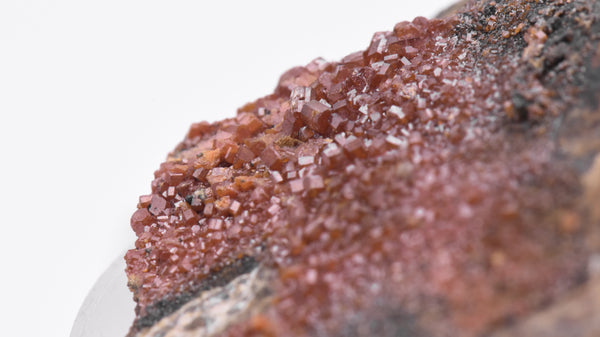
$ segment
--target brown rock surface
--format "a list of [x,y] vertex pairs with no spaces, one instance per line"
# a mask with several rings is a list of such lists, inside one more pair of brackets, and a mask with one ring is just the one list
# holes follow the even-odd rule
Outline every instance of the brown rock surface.
[[[367,49],[334,62],[317,60],[284,73],[274,93],[240,108],[236,117],[212,124],[196,123],[156,173],[151,195],[141,197],[131,224],[138,237],[135,248],[126,253],[128,281],[139,307],[130,335],[168,336],[166,328],[187,329],[200,336],[305,336],[539,336],[566,330],[577,336],[593,336],[598,330],[598,256],[600,249],[600,114],[597,91],[600,86],[600,5],[591,0],[515,1],[471,1],[441,20],[420,18],[397,24],[391,32],[376,33]],[[228,313],[226,321],[199,312],[196,320],[188,313],[214,310]]]

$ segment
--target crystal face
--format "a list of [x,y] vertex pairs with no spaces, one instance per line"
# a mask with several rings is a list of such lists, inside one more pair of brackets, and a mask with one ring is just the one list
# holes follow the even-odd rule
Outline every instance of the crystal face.
[[[278,272],[273,285],[275,299],[258,328],[250,321],[239,325],[231,335],[273,330],[278,335],[336,331],[355,314],[379,304],[423,316],[423,323],[451,327],[466,336],[480,334],[498,321],[527,312],[574,284],[584,262],[584,248],[577,245],[577,230],[559,230],[576,227],[571,209],[579,185],[569,165],[554,158],[555,144],[547,127],[575,101],[577,74],[586,60],[565,54],[550,63],[544,53],[565,47],[553,39],[558,19],[570,24],[590,20],[590,2],[555,1],[551,4],[524,1],[478,2],[465,9],[465,14],[439,19],[418,18],[397,24],[392,31],[376,33],[366,50],[348,55],[339,62],[313,61],[305,67],[292,68],[282,76],[273,94],[241,107],[235,117],[211,124],[203,122],[192,125],[187,135],[156,172],[151,195],[141,197],[130,224],[139,238],[126,256],[129,281],[142,318],[154,303],[194,289],[196,283],[245,255]],[[563,224],[555,212],[564,212],[569,224]],[[577,52],[596,50],[586,43]]]

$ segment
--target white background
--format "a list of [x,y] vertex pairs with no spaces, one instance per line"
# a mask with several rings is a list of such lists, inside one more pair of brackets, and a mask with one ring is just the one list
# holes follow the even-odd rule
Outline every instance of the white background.
[[367,46],[374,31],[392,30],[394,23],[420,15],[431,17],[448,4],[448,0],[394,1],[224,1],[209,5],[200,1],[112,0],[94,1],[70,0],[0,0],[0,319],[2,336],[68,336],[74,319],[85,296],[103,270],[133,243],[134,237],[129,227],[129,216],[135,209],[138,196],[149,192],[153,173],[165,156],[182,138],[192,122],[234,116],[237,107],[271,92],[280,74],[291,66],[304,65],[319,55],[333,61]]

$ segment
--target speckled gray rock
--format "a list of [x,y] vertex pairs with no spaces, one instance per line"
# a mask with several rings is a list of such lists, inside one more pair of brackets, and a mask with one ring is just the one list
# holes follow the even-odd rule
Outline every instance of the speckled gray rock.
[[224,331],[229,326],[246,319],[259,312],[268,304],[271,293],[269,282],[272,276],[270,272],[263,268],[258,267],[250,272],[239,276],[224,286],[214,288],[205,292],[185,305],[174,313],[162,319],[151,328],[140,332],[138,337],[202,337],[215,336]]

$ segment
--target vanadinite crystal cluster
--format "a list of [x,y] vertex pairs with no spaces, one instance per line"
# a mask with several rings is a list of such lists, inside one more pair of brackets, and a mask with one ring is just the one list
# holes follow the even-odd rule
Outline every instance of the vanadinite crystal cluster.
[[[455,13],[440,19],[418,18],[397,24],[392,31],[376,33],[366,50],[353,53],[334,63],[320,59],[285,72],[272,94],[239,108],[236,117],[211,124],[204,122],[193,124],[185,138],[156,172],[151,194],[142,196],[130,224],[139,238],[126,256],[129,285],[137,302],[137,317],[130,335],[151,331],[151,326],[192,300],[212,290],[221,288],[259,268],[268,285],[262,289],[263,305],[239,310],[246,312],[203,335],[253,336],[480,336],[511,326],[589,280],[589,260],[599,251],[600,157],[593,161],[600,147],[600,114],[596,108],[600,85],[599,4],[592,0],[514,1],[470,1]],[[184,328],[191,331],[210,324],[207,319],[192,321]]]

